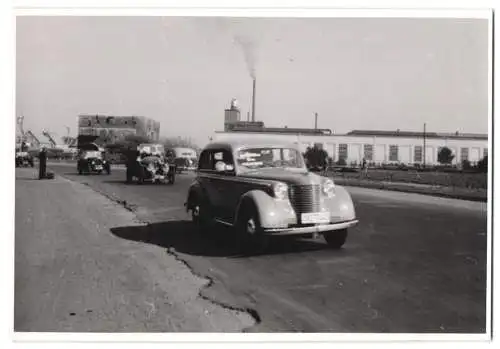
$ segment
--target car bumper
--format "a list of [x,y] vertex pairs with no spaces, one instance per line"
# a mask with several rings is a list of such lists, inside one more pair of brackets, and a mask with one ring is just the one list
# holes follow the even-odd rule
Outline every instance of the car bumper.
[[302,227],[273,228],[268,228],[264,229],[264,233],[271,235],[295,235],[315,233],[320,233],[328,231],[338,230],[350,228],[358,223],[357,219],[352,220],[327,224],[318,225]]

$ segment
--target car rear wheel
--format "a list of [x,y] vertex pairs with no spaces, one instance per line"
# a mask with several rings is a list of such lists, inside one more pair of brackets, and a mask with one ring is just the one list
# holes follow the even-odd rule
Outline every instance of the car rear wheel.
[[203,200],[199,198],[194,198],[191,213],[192,221],[198,230],[199,231],[205,231],[209,229],[211,219],[209,211],[209,206]]
[[348,229],[344,229],[340,230],[336,230],[323,233],[323,236],[329,247],[336,249],[339,249],[345,244],[348,233]]

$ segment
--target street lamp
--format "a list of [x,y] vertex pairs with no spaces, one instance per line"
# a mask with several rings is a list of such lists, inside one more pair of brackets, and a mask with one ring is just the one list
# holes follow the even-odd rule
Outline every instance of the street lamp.
[[424,123],[423,140],[423,166],[425,169],[426,165],[426,123]]

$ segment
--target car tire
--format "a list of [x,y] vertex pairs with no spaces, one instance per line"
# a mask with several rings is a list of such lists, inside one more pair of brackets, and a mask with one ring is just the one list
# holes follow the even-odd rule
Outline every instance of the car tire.
[[265,252],[269,245],[269,237],[264,235],[256,208],[251,205],[247,205],[242,210],[238,220],[237,226],[241,249],[246,254],[257,254]]
[[195,226],[198,232],[203,232],[209,230],[211,225],[210,226],[211,218],[210,211],[208,203],[204,200],[198,197],[194,197],[191,212],[192,222]]
[[348,229],[344,229],[340,230],[336,230],[323,233],[323,236],[329,247],[333,248],[334,249],[340,249],[345,244],[347,237],[348,233]]
[[133,178],[132,177],[131,172],[128,168],[126,171],[126,183],[129,184],[131,183]]

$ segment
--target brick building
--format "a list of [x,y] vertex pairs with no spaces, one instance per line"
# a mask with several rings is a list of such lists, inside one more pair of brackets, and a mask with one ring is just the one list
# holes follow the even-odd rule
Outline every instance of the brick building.
[[144,116],[120,116],[98,115],[90,115],[79,115],[78,120],[78,134],[80,138],[83,136],[92,136],[97,137],[95,143],[106,144],[115,142],[123,139],[128,135],[134,135],[148,137],[150,141],[157,142],[159,139],[160,123]]

